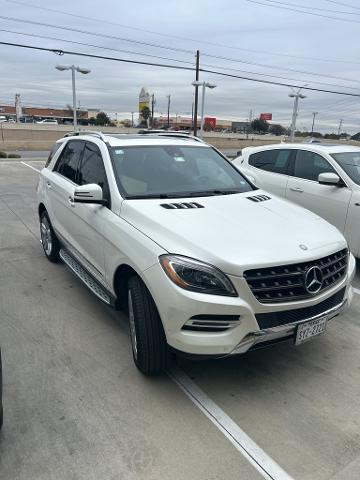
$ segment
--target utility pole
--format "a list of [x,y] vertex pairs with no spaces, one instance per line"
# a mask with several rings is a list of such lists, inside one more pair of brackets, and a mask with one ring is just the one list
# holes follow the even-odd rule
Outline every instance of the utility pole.
[[315,118],[318,113],[319,112],[314,112],[312,113],[313,117],[312,124],[311,133],[311,137],[313,136],[314,128]]
[[131,126],[134,127],[134,120],[133,122],[134,116],[134,112],[131,112],[132,119],[131,124]]
[[152,129],[154,125],[154,106],[156,103],[155,97],[153,93],[151,96],[151,125]]
[[338,130],[338,134],[339,136],[341,132],[341,128],[343,123],[343,119],[340,119]]
[[298,109],[299,99],[303,99],[307,97],[299,92],[301,92],[301,88],[299,88],[295,93],[293,92],[289,94],[289,97],[294,98],[294,102],[292,118],[291,129],[290,138],[290,142],[294,142],[295,133],[296,127],[296,121],[298,113]]
[[[197,135],[197,127],[198,107],[198,85],[196,85],[195,88],[194,108],[193,119],[193,133],[196,138]],[[200,53],[198,49],[196,52],[196,75],[195,82],[199,82],[199,65]]]
[[171,94],[167,95],[168,100],[167,115],[167,127],[169,130],[170,126],[170,103],[171,95],[169,95]]

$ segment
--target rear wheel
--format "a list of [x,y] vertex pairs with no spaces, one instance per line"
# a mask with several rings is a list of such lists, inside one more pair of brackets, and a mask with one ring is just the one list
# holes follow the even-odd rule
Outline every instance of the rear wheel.
[[128,306],[130,331],[134,362],[139,370],[145,374],[151,374],[159,372],[163,370],[169,365],[170,357],[169,351],[162,323],[154,301],[150,293],[140,278],[133,276],[128,283]]
[[48,215],[46,211],[41,213],[40,222],[40,229],[41,241],[45,255],[50,261],[55,263],[60,261],[60,257],[59,253],[60,249],[60,245],[51,225]]

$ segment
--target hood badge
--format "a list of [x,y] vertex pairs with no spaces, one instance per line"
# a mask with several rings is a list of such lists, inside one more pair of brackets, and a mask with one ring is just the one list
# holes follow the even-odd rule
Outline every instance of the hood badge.
[[299,245],[300,249],[301,249],[305,251],[309,249],[308,248],[306,245],[302,244]]

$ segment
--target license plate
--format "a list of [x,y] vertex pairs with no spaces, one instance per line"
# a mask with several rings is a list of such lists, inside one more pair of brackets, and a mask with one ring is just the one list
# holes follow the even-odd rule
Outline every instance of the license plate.
[[295,346],[303,343],[315,336],[322,334],[325,331],[328,318],[326,317],[321,317],[321,318],[300,324],[298,327],[295,342]]

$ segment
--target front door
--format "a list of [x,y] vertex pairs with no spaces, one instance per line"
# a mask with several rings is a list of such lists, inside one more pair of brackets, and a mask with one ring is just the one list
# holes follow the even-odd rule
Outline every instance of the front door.
[[330,172],[338,174],[329,162],[322,156],[311,151],[303,150],[298,150],[297,155],[295,160],[293,176],[290,176],[287,186],[286,198],[316,213],[334,225],[342,232],[344,232],[351,194],[351,190],[347,186],[325,185],[319,184],[318,179],[319,174]]

